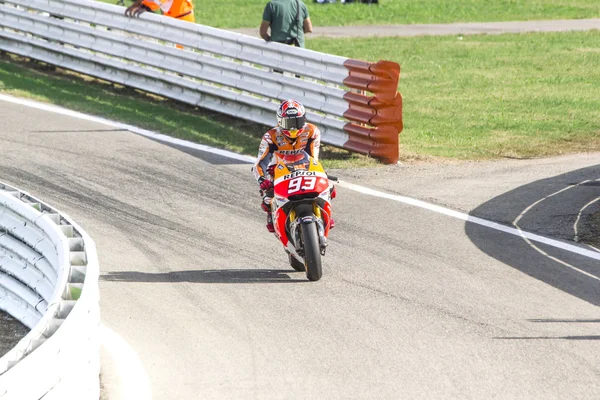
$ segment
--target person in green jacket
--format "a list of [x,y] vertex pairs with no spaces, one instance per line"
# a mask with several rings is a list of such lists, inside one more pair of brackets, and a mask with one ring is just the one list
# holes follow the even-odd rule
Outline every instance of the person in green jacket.
[[312,25],[306,5],[300,0],[272,0],[267,3],[264,10],[259,32],[261,37],[266,41],[272,41],[301,47],[305,47],[304,42],[304,34],[312,32]]

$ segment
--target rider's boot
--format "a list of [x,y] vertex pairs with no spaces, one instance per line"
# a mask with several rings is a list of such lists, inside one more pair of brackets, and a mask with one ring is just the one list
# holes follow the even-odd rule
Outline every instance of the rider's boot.
[[267,222],[266,227],[269,232],[273,233],[275,232],[272,215],[269,207],[266,203],[265,205],[265,200],[261,203],[261,207],[267,214]]
[[267,222],[266,227],[269,232],[273,233],[275,232],[272,215],[269,211],[267,214]]

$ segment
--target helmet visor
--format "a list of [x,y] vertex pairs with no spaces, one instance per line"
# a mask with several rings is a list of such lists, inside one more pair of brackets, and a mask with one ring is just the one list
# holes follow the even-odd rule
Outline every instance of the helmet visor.
[[286,130],[299,130],[303,128],[306,123],[306,119],[303,115],[302,117],[288,118],[282,118],[281,121],[281,128],[285,129]]

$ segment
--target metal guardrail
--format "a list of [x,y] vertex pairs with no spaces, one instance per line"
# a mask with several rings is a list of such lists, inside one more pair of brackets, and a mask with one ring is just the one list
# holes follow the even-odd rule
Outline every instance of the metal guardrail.
[[98,262],[95,245],[89,236],[66,216],[26,193],[0,182],[0,309],[7,312],[32,330],[12,349],[0,358],[0,400],[16,400],[62,398],[99,399],[99,323]]
[[[310,121],[321,127],[323,142],[339,147],[372,155],[388,161],[398,154],[398,129],[385,131],[385,140],[381,140],[383,130],[350,129],[367,125],[376,126],[383,124],[401,128],[401,109],[390,118],[389,106],[383,119],[378,109],[383,104],[368,98],[359,101],[365,114],[357,118],[357,112],[348,113],[353,103],[346,98],[352,88],[378,94],[386,86],[385,104],[396,98],[394,105],[397,110],[400,97],[396,95],[400,68],[370,70],[372,64],[276,43],[268,43],[256,38],[148,13],[142,14],[141,18],[131,19],[123,15],[124,7],[86,0],[2,0],[0,4],[0,49],[71,70],[232,116],[268,125],[273,125],[276,105],[283,99],[294,98],[305,104]],[[356,73],[363,74],[364,82],[356,78]],[[360,71],[356,71],[357,64],[362,63]]]

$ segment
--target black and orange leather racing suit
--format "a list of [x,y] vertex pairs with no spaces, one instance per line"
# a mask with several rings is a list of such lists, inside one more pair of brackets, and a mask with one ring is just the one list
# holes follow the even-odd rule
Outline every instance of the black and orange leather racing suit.
[[263,135],[258,151],[258,156],[253,169],[254,176],[257,180],[266,179],[273,179],[267,172],[273,157],[273,153],[288,154],[298,153],[305,151],[313,158],[319,160],[319,149],[321,146],[321,132],[317,126],[312,124],[306,124],[303,130],[294,141],[283,134],[280,127],[273,128]]

